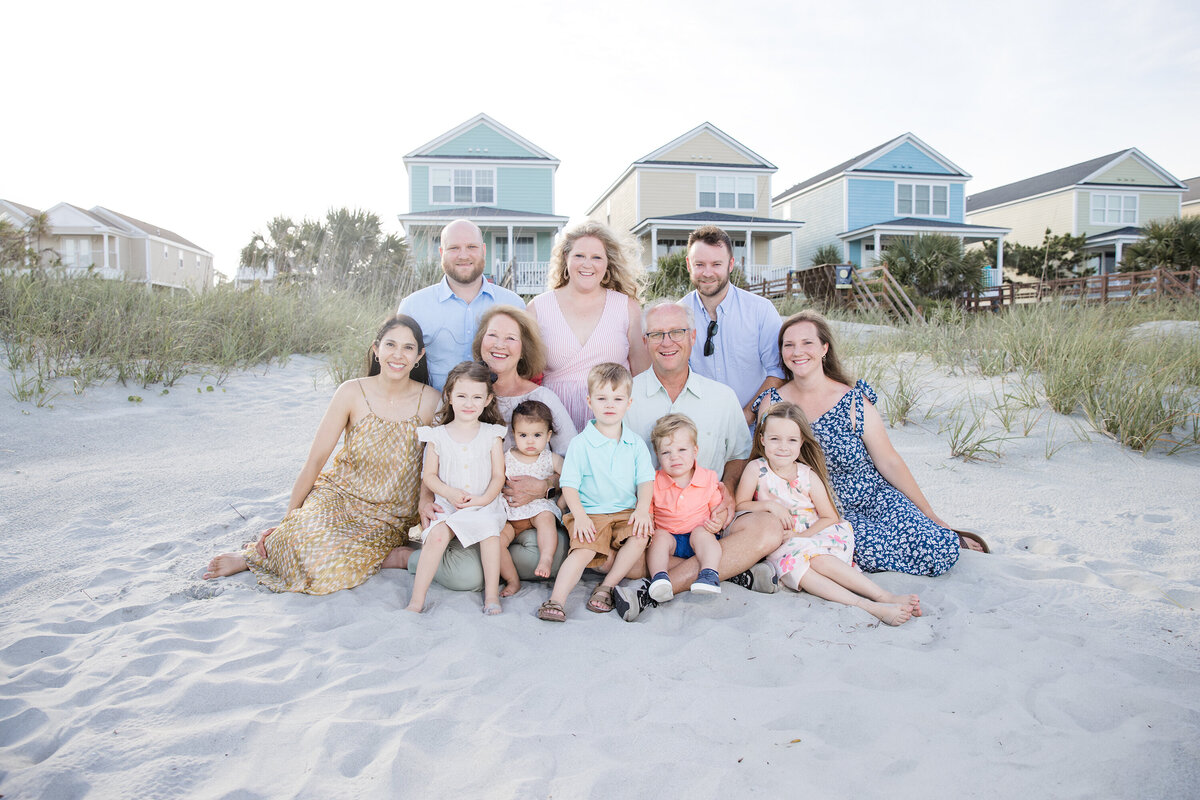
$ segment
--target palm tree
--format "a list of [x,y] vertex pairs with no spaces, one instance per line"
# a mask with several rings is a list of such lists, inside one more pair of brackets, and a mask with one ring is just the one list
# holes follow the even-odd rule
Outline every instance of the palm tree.
[[981,249],[965,253],[961,240],[941,234],[920,234],[912,237],[901,237],[890,242],[878,263],[884,265],[900,283],[914,288],[922,295],[935,298],[953,298],[972,291],[981,291],[984,287],[983,267],[987,257]]
[[1119,270],[1124,271],[1135,271],[1159,268],[1178,269],[1200,265],[1200,217],[1184,217],[1149,221],[1142,226],[1143,239],[1125,248]]

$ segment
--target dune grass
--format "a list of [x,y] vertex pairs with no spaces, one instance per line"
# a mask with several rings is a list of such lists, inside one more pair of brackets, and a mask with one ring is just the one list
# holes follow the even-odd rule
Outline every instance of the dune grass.
[[394,300],[296,288],[268,293],[223,287],[200,294],[149,293],[139,284],[93,278],[69,278],[47,274],[0,274],[0,346],[14,397],[41,405],[67,386],[76,393],[108,379],[147,388],[153,385],[172,386],[185,375],[209,376],[219,383],[232,371],[285,359],[294,354],[330,354],[330,372],[336,377],[359,370],[366,345],[380,320],[394,307]]
[[910,352],[927,358],[948,374],[1001,382],[1002,390],[989,383],[985,395],[951,407],[927,408],[927,415],[943,416],[939,430],[953,440],[950,450],[960,457],[998,457],[1005,441],[1019,433],[1027,437],[1046,412],[1071,417],[1068,424],[1047,423],[1060,437],[1056,445],[1047,444],[1047,457],[1062,447],[1062,431],[1089,428],[1144,453],[1156,448],[1172,453],[1200,447],[1200,340],[1197,336],[1145,333],[1136,329],[1141,323],[1166,320],[1200,321],[1200,300],[1174,301],[1153,300],[1103,306],[1048,302],[995,313],[967,314],[952,308],[940,308],[925,321],[901,324],[834,310],[829,317],[846,321],[886,324],[894,329],[892,335],[852,338],[840,343],[849,360],[879,392],[885,417],[892,425],[907,423],[928,391],[918,371],[896,365],[896,355]]

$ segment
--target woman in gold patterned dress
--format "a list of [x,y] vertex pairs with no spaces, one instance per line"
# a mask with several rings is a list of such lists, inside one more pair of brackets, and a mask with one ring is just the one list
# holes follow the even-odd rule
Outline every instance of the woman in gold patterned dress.
[[[325,594],[359,585],[383,567],[402,567],[408,559],[394,550],[405,543],[407,530],[418,520],[417,505],[422,453],[415,433],[417,426],[430,425],[440,394],[411,375],[424,355],[422,331],[413,318],[398,314],[386,320],[368,351],[366,376],[339,385],[320,424],[307,459],[293,487],[287,514],[282,521],[240,552],[219,555],[211,561],[203,578],[208,579],[250,570],[271,590]],[[344,432],[345,440],[330,469],[320,472]]]

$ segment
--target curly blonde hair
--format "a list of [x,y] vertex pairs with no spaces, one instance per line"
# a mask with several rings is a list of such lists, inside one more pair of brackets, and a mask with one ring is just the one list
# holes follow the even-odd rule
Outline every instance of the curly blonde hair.
[[595,221],[586,221],[564,232],[553,248],[547,279],[549,289],[553,290],[567,285],[569,281],[567,266],[568,256],[579,238],[592,237],[600,241],[604,246],[608,263],[606,273],[601,282],[603,288],[617,291],[641,302],[640,292],[641,270],[638,264],[638,248],[634,243],[618,235],[605,225]]

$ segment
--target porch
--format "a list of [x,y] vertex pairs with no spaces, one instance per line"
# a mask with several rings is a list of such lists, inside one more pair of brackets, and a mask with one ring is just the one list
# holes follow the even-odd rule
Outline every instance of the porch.
[[1122,261],[1124,248],[1143,239],[1143,233],[1140,227],[1129,226],[1091,235],[1086,238],[1083,250],[1088,256],[1087,265],[1093,267],[1096,275],[1104,275],[1117,272]]
[[[939,234],[959,239],[964,246],[992,240],[996,240],[996,265],[1003,264],[1003,239],[1012,229],[914,218],[901,218],[882,223],[878,223],[843,233],[838,235],[844,244],[844,258],[862,268],[870,267],[881,255],[890,241],[900,237],[908,237],[923,234]],[[997,268],[984,269],[986,285],[990,287],[998,286],[1002,280],[1001,270]]]
[[758,281],[786,278],[790,266],[770,264],[771,242],[788,236],[792,257],[787,261],[794,265],[796,249],[795,233],[803,226],[803,222],[711,212],[694,213],[644,219],[630,231],[643,244],[643,267],[649,271],[656,269],[658,258],[686,250],[687,240],[693,230],[706,225],[717,225],[728,233],[733,243],[733,259],[749,280]]

